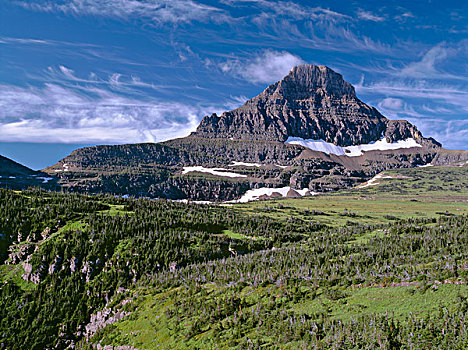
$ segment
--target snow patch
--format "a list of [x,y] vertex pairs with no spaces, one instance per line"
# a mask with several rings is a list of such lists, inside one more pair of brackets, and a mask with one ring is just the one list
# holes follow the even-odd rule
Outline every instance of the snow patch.
[[392,179],[405,178],[409,178],[409,177],[401,175],[384,175],[384,173],[379,173],[371,179],[364,183],[356,187],[359,188],[363,188],[380,184],[379,180],[386,179]]
[[208,201],[201,201],[185,199],[180,199],[182,200],[176,200],[176,202],[178,202],[188,204],[204,204],[202,205],[210,204],[214,204],[214,202]]
[[[270,196],[274,193],[279,193],[282,197],[286,197],[287,193],[292,189],[288,186],[287,187],[275,188],[269,188],[265,187],[256,189],[248,190],[241,198],[236,200],[230,201],[227,203],[244,203],[257,200],[263,195]],[[305,196],[307,194],[316,195],[316,192],[312,192],[307,188],[302,189],[293,189],[295,191],[301,195],[301,196]]]
[[435,165],[429,163],[428,164],[422,165],[418,165],[417,167],[423,168],[427,167],[431,167]]
[[196,172],[209,173],[216,176],[227,177],[236,178],[236,177],[240,178],[244,178],[248,176],[246,175],[240,174],[232,172],[231,171],[230,173],[228,169],[220,168],[205,168],[202,166],[193,166],[189,167],[184,167],[182,173],[182,174],[186,174],[190,172]]
[[422,147],[414,138],[410,138],[391,143],[390,143],[384,138],[377,141],[366,144],[356,145],[343,147],[335,145],[324,140],[304,139],[297,137],[289,137],[284,143],[300,145],[315,151],[323,152],[327,154],[344,155],[352,157],[363,155],[363,151],[373,151],[378,150],[382,151],[387,150],[393,150],[405,148]]
[[231,165],[228,166],[231,167],[238,166],[255,167],[261,167],[262,165],[263,164],[255,163],[251,163],[243,162],[233,161]]
[[43,180],[42,183],[48,183],[50,181],[54,179],[51,177],[37,177],[37,179],[39,179]]

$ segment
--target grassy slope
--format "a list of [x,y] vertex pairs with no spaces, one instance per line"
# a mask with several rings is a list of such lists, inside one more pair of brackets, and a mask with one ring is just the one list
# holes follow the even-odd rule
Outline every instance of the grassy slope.
[[[314,221],[333,226],[342,226],[351,223],[371,224],[380,223],[387,223],[395,219],[407,219],[412,217],[431,218],[446,213],[459,215],[468,213],[468,166],[460,168],[434,167],[385,171],[385,175],[400,176],[406,176],[406,178],[388,179],[382,179],[378,185],[342,191],[338,193],[319,195],[313,197],[284,199],[254,202],[238,205],[234,208],[246,213],[267,215],[275,218],[286,219],[292,216],[301,218],[308,221]],[[313,210],[322,212],[323,214],[313,214]]]
[[[351,222],[365,224],[388,223],[396,219],[406,219],[414,217],[430,218],[448,214],[468,214],[468,167],[460,168],[434,168],[394,170],[385,172],[387,174],[408,176],[402,179],[385,179],[378,185],[360,189],[347,190],[339,193],[299,199],[285,199],[234,205],[235,209],[253,215],[265,215],[286,220],[292,216],[309,221],[317,221],[330,226],[345,226]],[[320,315],[346,321],[361,315],[382,314],[394,314],[398,320],[413,315],[423,315],[433,314],[444,308],[453,309],[459,296],[468,294],[468,285],[443,284],[427,286],[422,283],[403,284],[362,287],[356,286],[336,288],[327,291],[320,288],[314,292],[315,297],[296,302],[288,301],[285,308],[299,315],[303,314],[313,317]],[[215,331],[209,328],[200,334],[185,341],[171,337],[168,327],[174,327],[172,322],[164,312],[172,306],[172,296],[177,289],[162,292],[144,288],[136,294],[140,296],[135,305],[136,311],[127,319],[108,328],[100,344],[128,344],[145,349],[181,349],[204,348],[209,349],[230,348],[229,344],[215,342]],[[240,294],[246,297],[253,304],[269,298],[281,298],[281,287],[268,285],[253,289],[249,286],[244,288]],[[222,287],[209,284],[202,287],[215,298],[229,292]],[[383,234],[378,230],[357,238],[350,239],[349,243],[365,244],[374,236]],[[186,332],[191,326],[193,319],[185,319],[180,322],[181,332]],[[230,237],[252,239],[230,231],[222,232]]]
[[[463,285],[442,285],[425,291],[419,286],[401,286],[382,288],[350,288],[340,291],[344,297],[337,300],[331,300],[324,291],[319,290],[317,298],[297,303],[289,302],[284,305],[285,310],[289,310],[298,315],[307,315],[313,317],[328,317],[346,322],[363,315],[383,314],[394,315],[398,320],[403,320],[411,314],[415,315],[424,316],[437,314],[441,309],[454,310],[456,301],[459,295],[467,294],[468,288]],[[174,339],[168,328],[174,327],[173,321],[167,318],[165,311],[172,306],[172,295],[175,290],[161,293],[155,293],[151,291],[145,291],[136,304],[137,309],[129,318],[112,326],[113,330],[108,333],[101,342],[102,345],[128,344],[143,349],[237,349],[236,345],[232,347],[229,344],[215,341],[215,330],[208,328],[200,334],[184,341],[180,339]],[[258,303],[273,296],[280,300],[280,291],[274,286],[259,287],[254,290],[250,287],[246,287],[240,294],[252,303]],[[187,333],[195,319],[184,319],[179,325],[181,334]],[[214,285],[205,285],[206,290],[215,297],[223,294],[222,290],[215,290]],[[239,312],[249,313],[254,311],[255,305]]]

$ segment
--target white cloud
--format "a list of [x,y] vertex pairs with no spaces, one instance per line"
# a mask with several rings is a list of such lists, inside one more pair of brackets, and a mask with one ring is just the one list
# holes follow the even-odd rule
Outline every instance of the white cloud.
[[393,110],[400,110],[403,106],[403,102],[401,99],[391,98],[384,98],[379,104],[379,108],[387,108]]
[[59,12],[71,15],[91,15],[107,17],[115,17],[124,19],[139,18],[150,20],[156,23],[173,23],[197,21],[211,21],[220,22],[226,20],[224,11],[215,7],[202,4],[189,0],[99,0],[66,0],[54,1],[45,0],[33,2],[16,2],[26,9],[45,12]]
[[254,83],[270,83],[279,80],[285,76],[293,67],[305,63],[300,57],[285,51],[280,51],[266,50],[250,59],[242,60],[230,60],[221,64],[220,66],[223,72],[230,73],[239,76],[248,81]]
[[202,107],[173,102],[149,101],[140,101],[113,93],[103,89],[93,87],[84,92],[84,87],[79,91],[53,84],[46,84],[42,87],[31,87],[27,88],[8,85],[0,86],[0,141],[57,142],[75,143],[86,142],[113,142],[117,143],[134,142],[150,142],[161,141],[169,138],[185,136],[196,128],[200,117],[206,113]]
[[430,77],[436,75],[441,75],[436,66],[436,63],[441,61],[447,58],[449,54],[449,49],[440,44],[432,48],[426,52],[420,61],[410,63],[406,67],[402,69],[400,75],[408,77],[425,78]]
[[357,12],[358,18],[370,21],[379,22],[385,21],[385,18],[372,13],[373,12],[362,10],[362,9]]

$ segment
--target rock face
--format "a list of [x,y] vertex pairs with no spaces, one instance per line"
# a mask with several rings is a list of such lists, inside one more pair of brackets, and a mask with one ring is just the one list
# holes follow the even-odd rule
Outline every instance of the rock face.
[[379,140],[384,135],[388,142],[392,142],[412,137],[422,145],[429,147],[441,147],[436,140],[423,138],[417,128],[406,121],[388,120],[374,108],[367,105],[357,98],[354,87],[344,80],[342,76],[325,66],[303,65],[292,69],[289,74],[280,81],[269,86],[264,92],[248,101],[242,106],[232,111],[226,112],[220,116],[213,114],[204,118],[193,135],[206,138],[214,138],[275,141],[284,142],[289,137],[298,137],[306,139],[320,139],[341,146],[364,144]]

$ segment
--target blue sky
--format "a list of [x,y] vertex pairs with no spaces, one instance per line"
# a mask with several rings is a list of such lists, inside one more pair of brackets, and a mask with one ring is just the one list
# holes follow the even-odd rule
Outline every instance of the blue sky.
[[406,119],[417,125],[424,135],[435,137],[447,148],[468,150],[468,1],[310,1],[222,0],[218,1],[156,0],[1,0],[0,5],[0,153],[37,169],[50,165],[80,145],[155,142],[186,135],[195,128],[204,115],[233,109],[265,89],[267,85],[281,78],[295,65],[305,63],[328,65],[354,85],[361,100],[376,107],[389,119]]

